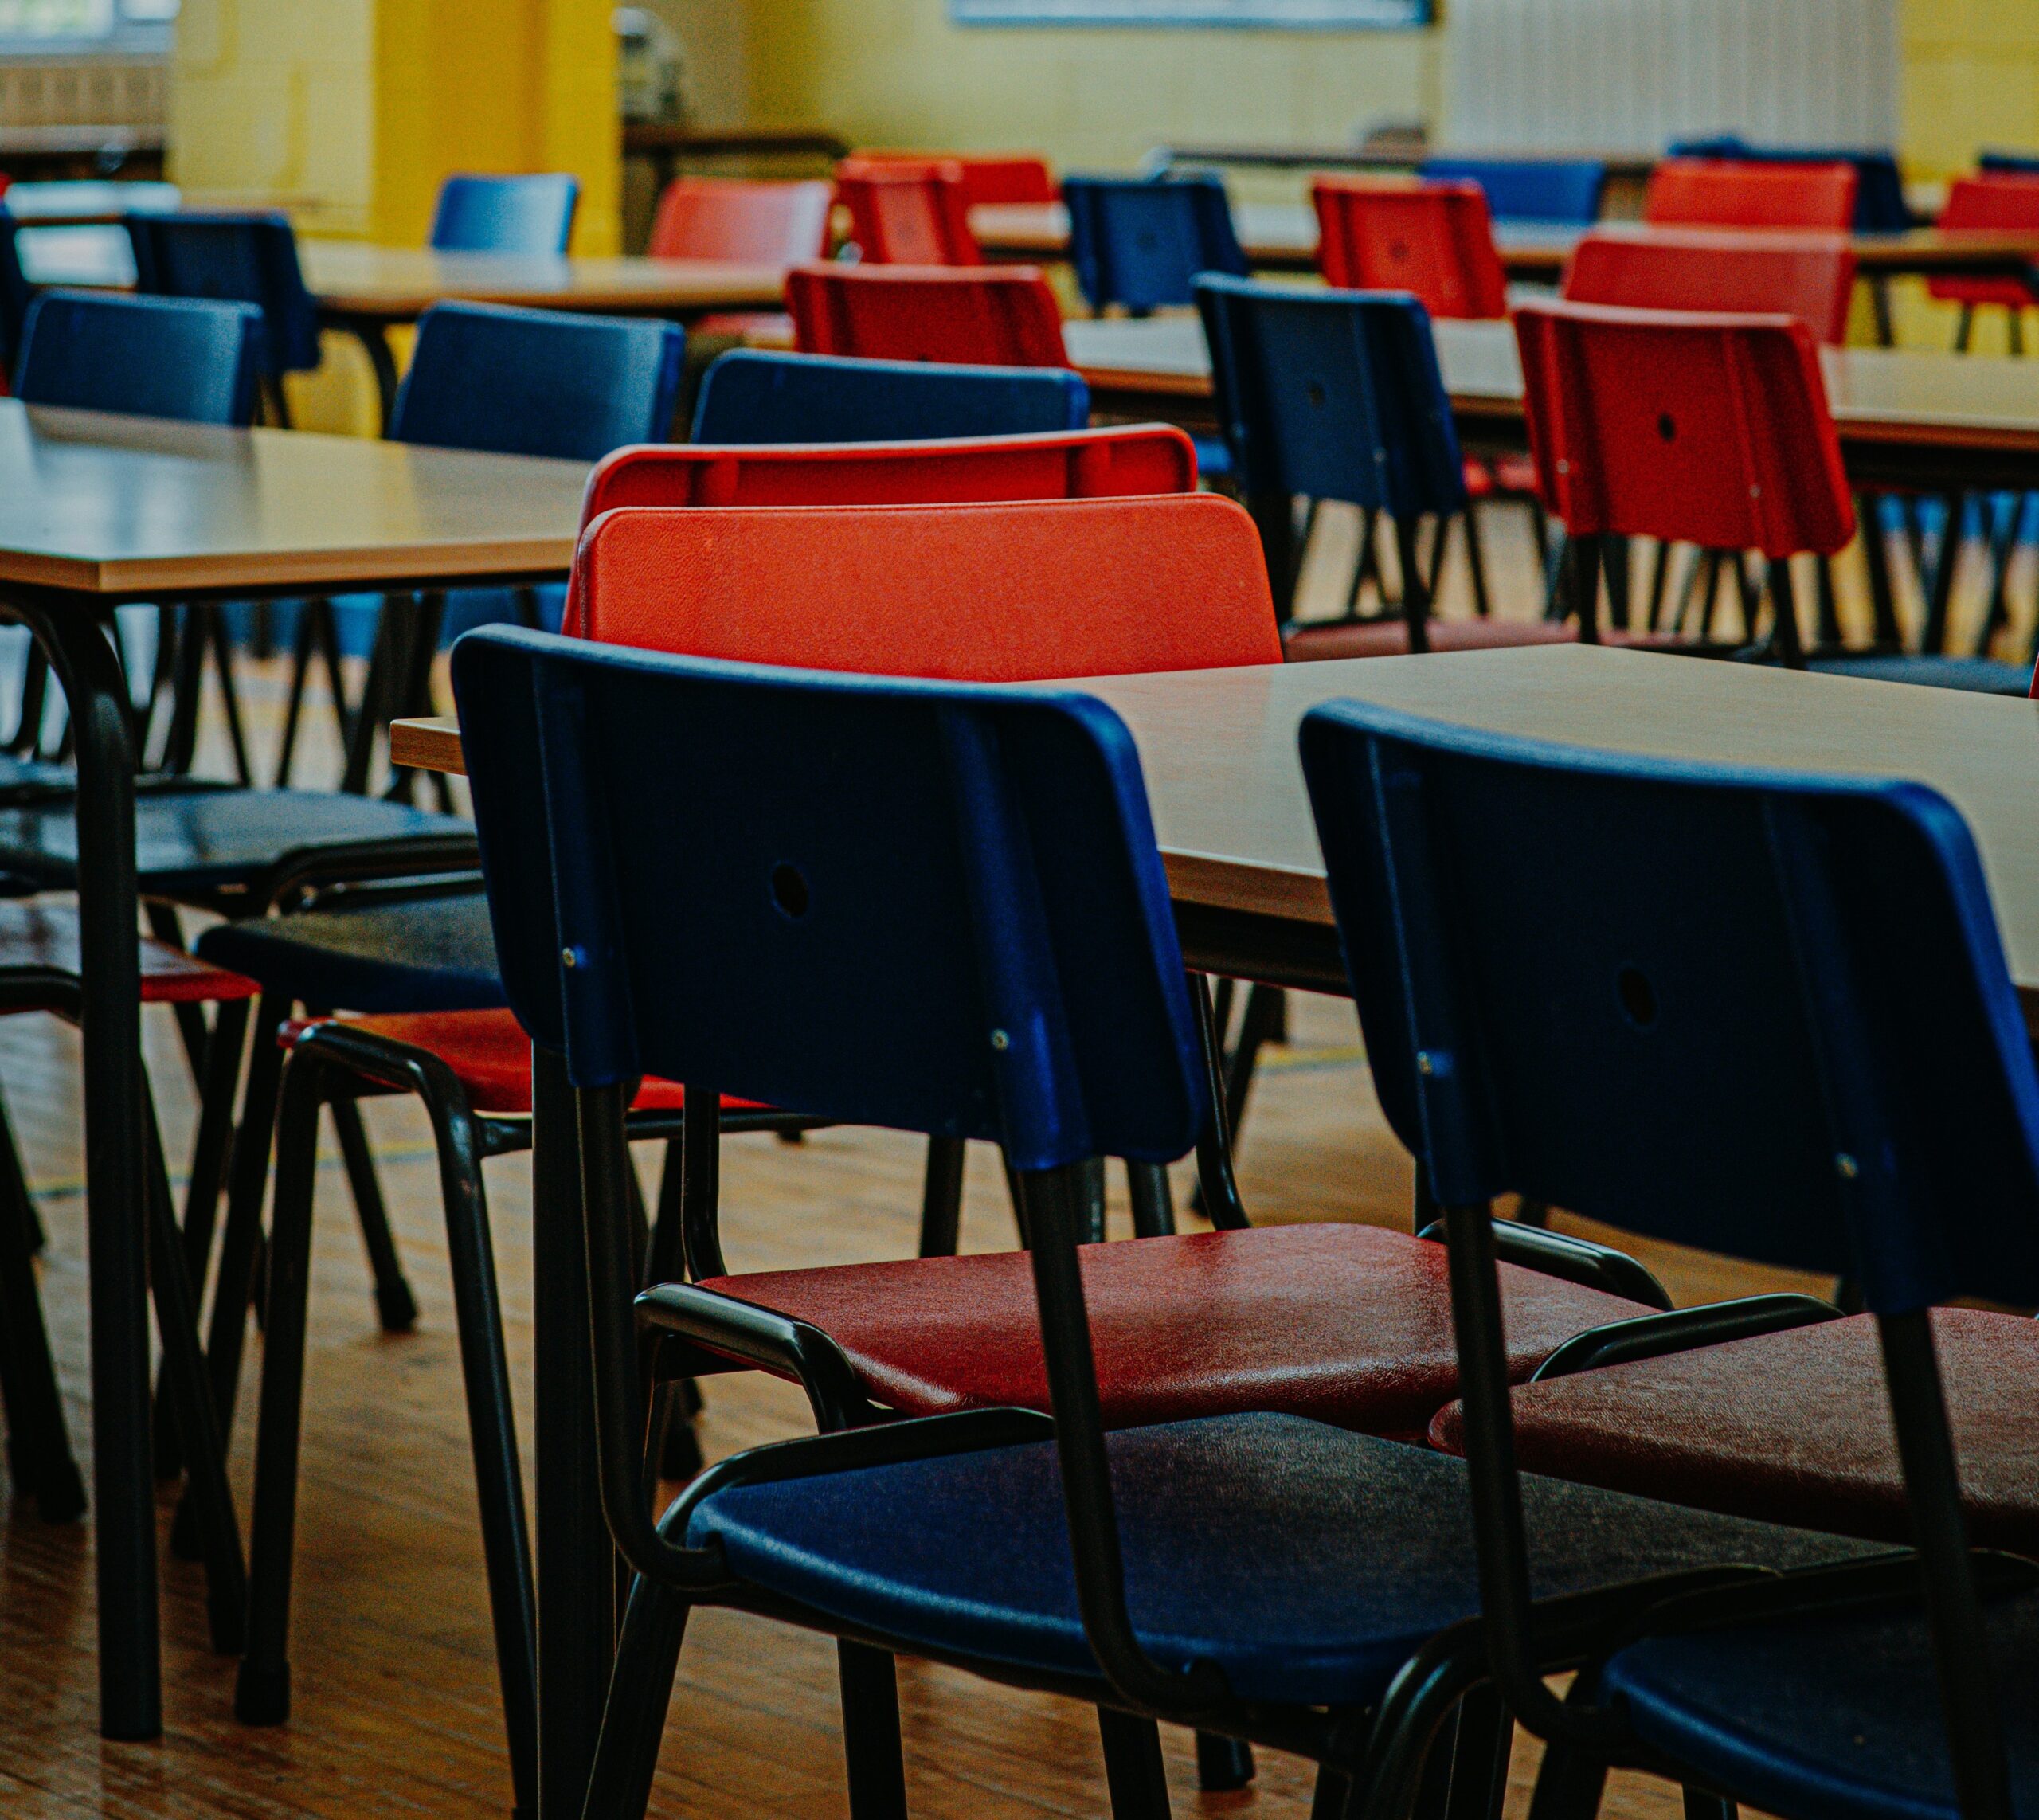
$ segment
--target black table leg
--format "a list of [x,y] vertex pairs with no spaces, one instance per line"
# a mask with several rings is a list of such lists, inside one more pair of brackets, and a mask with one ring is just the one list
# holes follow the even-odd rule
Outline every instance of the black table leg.
[[67,694],[78,760],[76,813],[82,969],[82,1014],[94,1447],[93,1478],[101,1731],[108,1739],[144,1740],[161,1735],[162,1720],[143,1167],[147,1153],[142,1114],[133,730],[125,678],[96,611],[58,597],[16,595],[9,601],[49,654]]
[[573,1099],[562,1057],[534,1048],[533,1060],[534,1233],[539,1820],[580,1820],[615,1650],[615,1553],[601,1503],[596,1454],[586,1260],[582,1231],[580,1148]]
[[378,318],[335,315],[327,318],[329,325],[352,335],[364,349],[370,362],[378,388],[381,411],[381,432],[386,436],[393,415],[398,382],[393,356],[388,341],[386,324]]

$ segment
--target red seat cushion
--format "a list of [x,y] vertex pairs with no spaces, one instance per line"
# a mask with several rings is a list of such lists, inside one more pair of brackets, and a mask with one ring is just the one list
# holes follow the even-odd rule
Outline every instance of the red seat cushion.
[[[1899,1542],[1911,1540],[1874,1321],[1857,1317],[1644,1361],[1591,1370],[1517,1389],[1513,1398],[1518,1459],[1523,1470],[1750,1517]],[[1974,1542],[2039,1556],[2039,1321],[1974,1309],[1945,1309],[1932,1316]],[[1462,1415],[1454,1403],[1430,1424],[1431,1440],[1447,1450],[1462,1451]]]
[[[0,902],[0,972],[35,972],[75,982],[81,972],[78,912],[74,900],[32,899]],[[139,941],[142,1001],[146,1004],[216,1003],[252,999],[261,990],[255,981],[231,970],[214,966],[167,943],[144,937]],[[60,1009],[71,995],[66,988],[48,1008]]]
[[[1456,1382],[1445,1248],[1404,1234],[1363,1225],[1309,1223],[1086,1246],[1080,1254],[1104,1409],[1113,1425],[1131,1426],[1243,1411],[1296,1414],[1374,1433],[1417,1437]],[[702,1286],[816,1325],[836,1341],[874,1399],[907,1415],[1008,1403],[1045,1409],[1047,1395],[1030,1265],[1024,1252],[1005,1252],[718,1278]],[[1513,1370],[1521,1379],[1563,1339],[1591,1326],[1643,1313],[1638,1304],[1506,1266],[1502,1278]]]
[[[1298,625],[1284,640],[1285,654],[1289,662],[1407,655],[1409,651],[1407,623],[1398,618],[1366,621]],[[1577,626],[1570,621],[1505,621],[1479,618],[1430,620],[1428,626],[1432,652],[1480,650],[1577,641]]]

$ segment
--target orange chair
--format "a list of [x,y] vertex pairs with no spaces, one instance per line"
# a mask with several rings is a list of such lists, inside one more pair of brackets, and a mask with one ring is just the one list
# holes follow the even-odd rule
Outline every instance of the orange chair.
[[1567,264],[1560,294],[1569,301],[1634,308],[1788,315],[1804,321],[1822,342],[1839,346],[1845,336],[1857,261],[1849,240],[1840,235],[1652,228],[1646,231],[1593,230],[1581,238]]
[[[1992,173],[1957,180],[1951,186],[1937,226],[1944,232],[1990,231],[2039,233],[2039,174]],[[2024,352],[2021,311],[2039,302],[2039,261],[2023,276],[2008,278],[1938,277],[1928,279],[1927,291],[1935,299],[1962,306],[1955,344],[1957,350],[1966,351],[1971,339],[1974,311],[1982,306],[2007,308],[2012,351]]]
[[1058,198],[1059,187],[1046,159],[1034,154],[978,155],[890,149],[857,151],[851,157],[859,164],[910,164],[924,166],[930,162],[953,163],[962,173],[966,205],[1027,205],[1051,202]]
[[875,162],[852,159],[841,162],[836,169],[836,195],[850,216],[850,237],[865,263],[973,267],[982,263],[981,253],[967,221],[969,203],[963,166],[952,160]]
[[1318,178],[1311,190],[1319,225],[1318,266],[1327,282],[1337,288],[1403,290],[1416,296],[1434,318],[1497,319],[1507,314],[1505,274],[1494,245],[1485,194],[1474,182],[1415,182],[1391,179]]
[[786,296],[799,351],[858,357],[1000,366],[1066,366],[1059,306],[1039,269],[1021,266],[958,269],[938,266],[864,266],[832,262],[794,267],[788,274]]
[[679,178],[669,184],[660,198],[648,250],[652,257],[785,265],[820,257],[825,252],[832,198],[831,186],[825,182],[763,182],[718,179]]
[[1644,221],[1654,225],[1815,229],[1846,233],[1853,225],[1859,178],[1855,166],[1845,162],[1798,165],[1673,158],[1658,164],[1650,179],[1645,198]]

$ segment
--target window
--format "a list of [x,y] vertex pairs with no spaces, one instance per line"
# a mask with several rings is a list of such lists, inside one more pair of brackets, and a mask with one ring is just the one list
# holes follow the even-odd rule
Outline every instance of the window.
[[0,53],[83,53],[102,49],[167,53],[170,25],[178,14],[179,0],[0,0]]

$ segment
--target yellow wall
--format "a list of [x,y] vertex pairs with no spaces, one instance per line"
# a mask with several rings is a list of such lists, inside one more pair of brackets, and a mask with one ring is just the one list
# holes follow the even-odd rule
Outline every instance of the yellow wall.
[[1943,178],[1970,168],[1980,149],[2039,149],[2039,6],[2032,0],[1906,0],[1904,45],[1904,152],[1912,175]]

